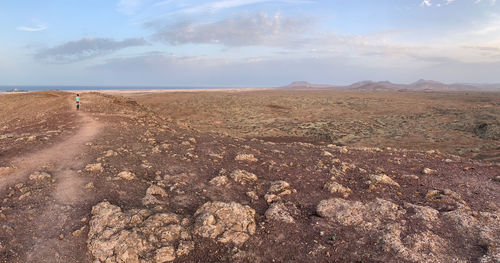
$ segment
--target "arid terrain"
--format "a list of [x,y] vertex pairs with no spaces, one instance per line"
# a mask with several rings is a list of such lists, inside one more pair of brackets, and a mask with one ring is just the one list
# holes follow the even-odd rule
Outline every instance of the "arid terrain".
[[217,132],[235,137],[263,139],[267,141],[282,142],[307,142],[315,144],[332,144],[360,147],[390,147],[425,151],[435,149],[452,154],[495,162],[500,162],[500,93],[487,92],[483,93],[459,92],[434,93],[414,92],[385,92],[321,91],[268,90],[262,91],[224,93],[220,92],[200,93],[172,93],[141,95],[129,95],[134,99],[158,112],[162,113],[185,125],[204,132]]
[[39,92],[0,95],[0,262],[500,262],[500,188],[499,139],[500,93],[393,93],[310,91],[282,91],[137,94],[126,97],[92,93],[83,93],[81,111],[74,111],[74,94],[59,92]]

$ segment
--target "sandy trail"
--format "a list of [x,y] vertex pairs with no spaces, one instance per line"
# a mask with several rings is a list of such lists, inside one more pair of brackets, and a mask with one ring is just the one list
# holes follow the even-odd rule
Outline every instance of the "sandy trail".
[[89,181],[81,176],[76,172],[84,167],[83,154],[85,143],[91,141],[99,132],[103,125],[84,113],[79,111],[76,116],[81,120],[76,134],[44,150],[18,157],[11,162],[15,168],[15,172],[2,178],[0,182],[0,194],[4,194],[7,189],[14,184],[27,181],[30,174],[36,171],[45,170],[49,171],[55,181],[54,190],[46,192],[50,201],[43,203],[39,209],[39,214],[34,218],[32,226],[27,227],[32,234],[32,247],[26,247],[26,262],[70,262],[73,255],[67,254],[72,252],[71,246],[76,245],[66,241],[60,242],[59,236],[64,225],[77,217],[74,213],[82,210],[85,203],[92,199],[92,194],[83,187]]

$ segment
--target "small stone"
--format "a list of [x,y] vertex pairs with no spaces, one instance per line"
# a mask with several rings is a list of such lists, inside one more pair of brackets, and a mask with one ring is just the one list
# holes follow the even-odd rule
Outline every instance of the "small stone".
[[242,161],[253,162],[257,162],[258,160],[259,159],[255,158],[253,154],[238,154],[235,158],[236,161]]
[[164,189],[156,185],[151,185],[146,191],[146,195],[158,195],[162,197],[168,197],[168,195]]
[[336,182],[328,182],[324,185],[324,189],[327,189],[330,193],[334,194],[337,193],[341,194],[344,198],[347,198],[352,192],[352,190],[348,188],[343,186],[340,184]]
[[251,183],[252,183],[256,182],[258,178],[257,177],[256,175],[250,172],[243,170],[235,170],[230,175],[233,180],[243,185],[248,182]]
[[500,182],[500,176],[495,176],[497,177],[493,178],[493,181]]
[[64,235],[62,234],[61,234],[58,236],[59,240],[63,240],[64,239]]
[[400,185],[388,176],[385,174],[377,174],[379,175],[370,174],[369,176],[368,174],[369,183],[372,184],[380,183],[397,186],[398,187],[400,187]]
[[119,178],[127,180],[132,180],[136,178],[135,174],[131,172],[127,171],[123,171],[121,172],[116,176]]
[[51,175],[45,172],[35,172],[29,176],[29,179],[32,180],[37,180],[50,179],[51,177]]
[[433,174],[437,172],[438,171],[428,168],[424,168],[422,171],[423,174]]
[[93,182],[90,182],[85,185],[85,189],[89,189],[94,188],[94,186]]
[[85,171],[92,172],[102,172],[104,170],[102,166],[102,163],[97,163],[93,164],[90,164],[86,165],[85,170]]
[[416,175],[410,174],[406,174],[401,176],[406,179],[418,180],[420,178]]

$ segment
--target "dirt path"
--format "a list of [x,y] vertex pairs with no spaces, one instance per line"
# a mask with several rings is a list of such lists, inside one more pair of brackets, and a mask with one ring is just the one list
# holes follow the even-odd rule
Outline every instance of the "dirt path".
[[25,244],[25,262],[72,262],[75,256],[70,253],[74,252],[75,242],[61,242],[61,230],[68,222],[79,220],[85,204],[92,199],[92,194],[83,187],[89,181],[76,172],[85,166],[83,153],[85,148],[85,143],[91,141],[99,132],[103,125],[83,112],[77,112],[77,118],[81,119],[77,133],[53,146],[37,152],[18,157],[11,162],[15,168],[15,173],[8,176],[3,177],[0,183],[0,194],[4,194],[7,189],[14,184],[26,182],[30,174],[36,171],[49,171],[55,181],[45,192],[47,202],[42,202],[38,207],[38,212],[34,219],[31,226],[26,226],[26,231],[32,235],[30,244]]

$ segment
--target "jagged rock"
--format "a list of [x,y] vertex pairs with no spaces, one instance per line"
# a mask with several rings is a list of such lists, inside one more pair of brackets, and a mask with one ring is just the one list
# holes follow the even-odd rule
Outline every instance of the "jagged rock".
[[328,182],[324,185],[324,189],[328,190],[329,192],[333,194],[337,193],[341,194],[344,198],[347,198],[352,192],[352,190],[348,188],[343,186],[340,184],[336,182]]
[[248,191],[250,192],[246,192],[246,196],[247,196],[251,199],[255,201],[256,201],[260,198],[259,197],[255,191]]
[[162,204],[166,202],[164,202],[159,200],[154,196],[156,195],[164,198],[168,196],[167,192],[162,188],[156,185],[152,185],[146,190],[146,194],[145,196],[142,200],[143,205],[147,205]]
[[339,198],[331,198],[333,199],[322,200],[317,206],[316,211],[320,216],[334,221],[344,226],[354,226],[358,225],[364,229],[373,229],[378,227],[382,221],[389,220],[395,220],[407,212],[395,204],[389,201],[377,198],[375,201],[364,204],[357,201],[350,201]]
[[283,203],[274,203],[270,205],[270,206],[266,211],[265,213],[266,219],[279,221],[287,223],[295,223],[294,219],[288,211],[286,207]]
[[234,181],[243,185],[244,185],[247,183],[253,183],[257,181],[258,177],[254,174],[250,172],[243,170],[236,170],[232,172],[230,176]]
[[135,174],[129,171],[123,171],[118,174],[117,173],[117,178],[119,178],[127,180],[132,180],[136,178]]
[[[88,235],[87,245],[91,255],[95,258],[95,262],[104,262],[108,263],[123,262],[167,262],[176,259],[176,246],[179,251],[180,244],[186,241],[190,241],[191,236],[187,230],[182,224],[183,219],[179,215],[171,213],[153,213],[152,211],[144,209],[135,209],[124,212],[117,206],[113,205],[108,202],[101,202],[92,208],[92,217],[89,223],[90,227]],[[194,246],[187,247],[182,245],[183,254],[187,254]]]
[[281,199],[282,196],[291,194],[294,190],[290,190],[290,185],[288,182],[284,181],[273,181],[275,182],[271,182],[271,184],[268,190],[267,194],[265,194],[264,199],[265,197],[267,203],[271,203],[277,200]]
[[429,231],[408,235],[402,240],[401,235],[404,229],[399,223],[394,223],[392,224],[388,224],[380,235],[380,239],[382,244],[382,249],[387,252],[396,252],[396,258],[403,261],[416,262],[459,262],[459,259],[447,253],[451,248],[446,240]]
[[441,197],[442,192],[439,190],[430,190],[426,193],[425,197],[426,199],[431,201],[434,200],[440,199]]
[[156,185],[152,185],[146,190],[146,194],[149,195],[158,195],[162,197],[168,197],[168,195],[164,189],[159,186]]
[[32,180],[39,180],[50,179],[51,177],[51,175],[45,172],[41,172],[37,171],[38,172],[35,172],[29,176],[29,179]]
[[220,242],[225,243],[232,243],[239,246],[248,240],[249,237],[255,233],[256,226],[254,217],[255,215],[255,210],[249,207],[233,202],[229,203],[217,202],[207,202],[200,207],[194,214],[195,218],[194,233],[203,237],[215,239]]
[[400,185],[388,176],[385,174],[371,174],[369,175],[368,176],[368,184],[372,185],[380,183],[397,186],[398,187],[400,187]]
[[228,183],[228,179],[227,176],[221,175],[222,176],[217,176],[210,180],[209,183],[209,184],[217,186],[221,186],[226,184]]
[[242,161],[253,162],[257,162],[258,160],[259,159],[255,158],[253,154],[238,154],[235,158],[236,161]]
[[85,171],[92,172],[102,172],[104,170],[102,166],[102,163],[97,163],[93,164],[90,164],[86,165],[85,170]]

